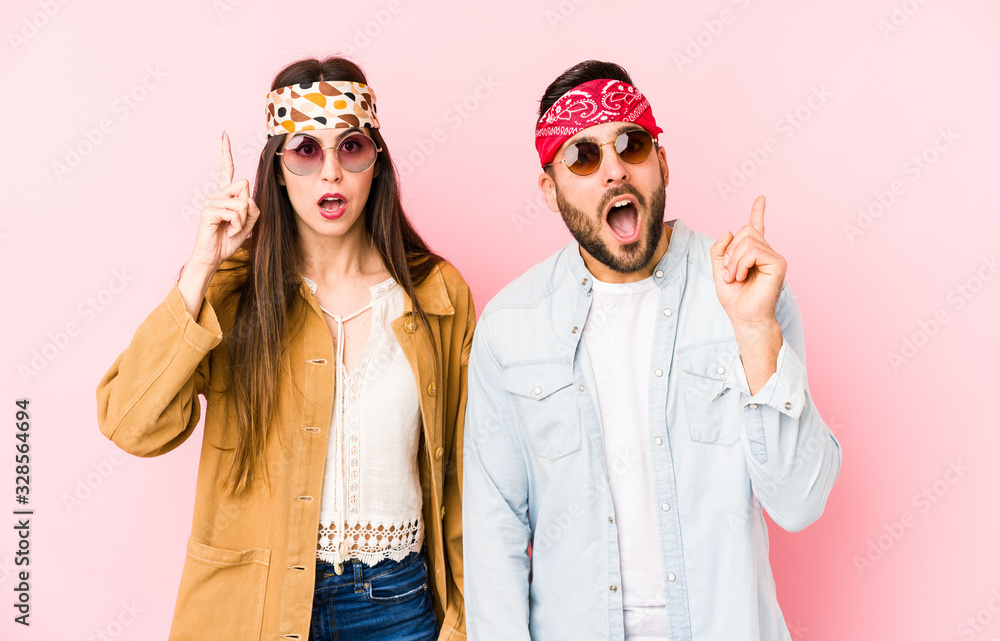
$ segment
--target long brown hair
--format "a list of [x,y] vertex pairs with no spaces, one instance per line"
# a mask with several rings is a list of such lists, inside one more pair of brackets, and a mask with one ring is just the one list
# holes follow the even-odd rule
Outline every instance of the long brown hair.
[[[298,271],[302,253],[295,212],[283,187],[276,181],[281,172],[277,152],[287,135],[274,135],[266,141],[256,175],[253,198],[262,213],[242,247],[248,250],[245,260],[236,260],[230,270],[238,275],[222,293],[221,305],[238,301],[232,329],[225,338],[230,366],[227,402],[232,402],[238,429],[232,468],[225,482],[225,490],[237,496],[251,490],[261,468],[268,427],[276,412],[282,369],[288,338],[305,319],[307,304],[298,293],[302,282]],[[377,169],[365,208],[365,226],[391,276],[403,287],[421,324],[428,328],[427,318],[413,291],[430,273],[441,257],[432,252],[410,223],[402,207],[395,169],[387,145],[376,128],[367,131],[381,150],[376,158]],[[300,59],[281,70],[272,81],[271,89],[307,82],[337,80],[367,83],[365,74],[354,62],[338,57]]]

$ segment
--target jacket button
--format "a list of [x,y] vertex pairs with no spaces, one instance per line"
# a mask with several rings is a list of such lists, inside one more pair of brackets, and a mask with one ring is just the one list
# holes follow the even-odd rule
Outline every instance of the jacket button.
[[434,383],[433,382],[428,385],[427,392],[429,396],[434,397],[436,393],[436,387]]
[[443,447],[438,447],[435,452],[435,459],[440,461],[443,457]]
[[442,505],[441,510],[441,518],[443,521],[445,514],[445,506]]
[[415,324],[412,318],[408,318],[404,323],[404,328],[407,333],[414,333],[415,329]]
[[784,406],[786,410],[791,410],[792,406],[792,405],[790,402],[786,402]]

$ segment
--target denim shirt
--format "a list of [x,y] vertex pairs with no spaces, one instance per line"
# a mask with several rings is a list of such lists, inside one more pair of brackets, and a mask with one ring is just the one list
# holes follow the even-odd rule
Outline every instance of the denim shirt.
[[[468,635],[474,641],[624,639],[619,542],[608,477],[622,461],[606,461],[598,399],[583,335],[591,305],[592,280],[574,241],[512,282],[489,302],[478,321],[469,362],[469,387],[464,438],[463,505],[464,589]],[[660,566],[671,641],[791,640],[776,598],[762,508],[781,528],[794,533],[820,517],[841,465],[841,447],[813,404],[807,383],[803,326],[797,303],[786,281],[781,288],[775,311],[783,336],[774,374],[758,392],[751,396],[732,325],[716,295],[710,255],[711,238],[674,219],[668,249],[653,271],[659,294],[649,382],[649,448],[660,550],[648,559]]]

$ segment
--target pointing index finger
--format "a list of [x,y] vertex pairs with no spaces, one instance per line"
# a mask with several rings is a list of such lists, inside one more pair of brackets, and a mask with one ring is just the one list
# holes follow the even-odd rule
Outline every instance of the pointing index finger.
[[222,158],[219,181],[219,189],[223,188],[231,184],[234,174],[234,166],[229,139],[224,130],[222,138]]
[[765,196],[761,195],[754,200],[749,221],[749,224],[757,230],[762,235],[764,235],[764,223],[763,218],[766,201]]

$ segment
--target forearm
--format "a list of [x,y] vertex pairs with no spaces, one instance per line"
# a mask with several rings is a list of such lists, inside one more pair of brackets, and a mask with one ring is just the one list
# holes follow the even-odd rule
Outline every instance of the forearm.
[[209,287],[210,282],[216,270],[196,264],[192,264],[190,260],[182,269],[177,286],[187,309],[193,318],[198,318],[201,306]]
[[778,360],[776,374],[760,394],[748,397],[743,390],[741,401],[742,440],[754,494],[775,521],[787,531],[799,531],[820,517],[839,470],[841,459],[840,446],[819,414],[808,392],[804,365],[786,342]]

